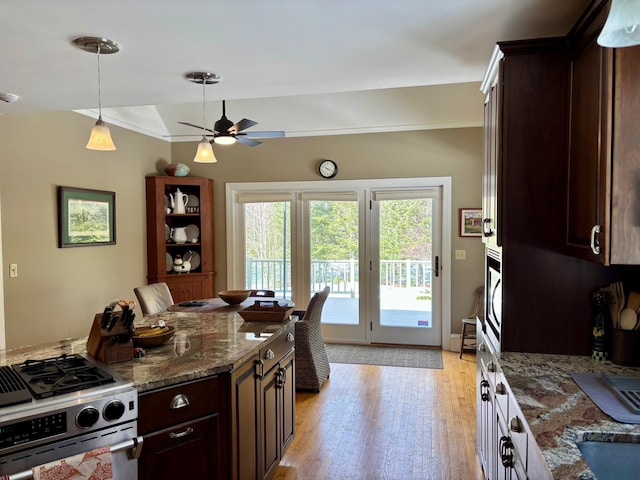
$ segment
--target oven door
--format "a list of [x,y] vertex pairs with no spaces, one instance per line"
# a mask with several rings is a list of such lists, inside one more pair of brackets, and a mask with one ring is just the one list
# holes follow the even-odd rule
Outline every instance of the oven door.
[[32,468],[51,462],[64,459],[108,445],[111,451],[113,478],[136,479],[138,470],[138,458],[142,449],[143,438],[137,436],[137,429],[136,422],[131,422],[100,430],[71,438],[60,440],[47,444],[16,451],[9,455],[0,457],[0,475],[11,475],[12,480],[32,479]]

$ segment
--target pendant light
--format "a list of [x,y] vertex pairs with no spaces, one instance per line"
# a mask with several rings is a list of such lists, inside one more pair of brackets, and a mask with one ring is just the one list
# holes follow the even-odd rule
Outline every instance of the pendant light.
[[216,163],[217,161],[210,142],[206,136],[206,111],[205,86],[210,84],[219,83],[220,79],[218,74],[207,72],[191,72],[185,75],[186,79],[194,83],[198,83],[202,84],[203,94],[202,93],[203,103],[203,134],[202,139],[198,145],[197,151],[193,161],[197,163]]
[[640,45],[640,0],[612,0],[610,11],[603,28],[596,42],[603,47],[616,48]]
[[111,137],[109,129],[103,121],[101,115],[101,90],[100,57],[101,54],[114,54],[119,51],[119,47],[117,43],[109,39],[97,37],[81,37],[74,40],[74,45],[78,48],[88,52],[97,54],[98,70],[98,89],[99,111],[99,117],[91,131],[90,138],[85,148],[92,150],[107,151],[117,150]]

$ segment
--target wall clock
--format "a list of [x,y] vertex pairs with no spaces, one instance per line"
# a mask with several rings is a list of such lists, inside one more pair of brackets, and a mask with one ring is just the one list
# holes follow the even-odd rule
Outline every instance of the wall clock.
[[337,175],[338,167],[334,161],[328,159],[320,162],[319,167],[319,172],[322,177],[329,179],[334,177]]

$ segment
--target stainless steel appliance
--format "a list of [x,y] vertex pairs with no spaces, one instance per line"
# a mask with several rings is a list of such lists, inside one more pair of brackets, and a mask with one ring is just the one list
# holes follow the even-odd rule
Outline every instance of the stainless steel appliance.
[[502,290],[501,267],[501,252],[491,249],[487,249],[486,266],[485,312],[485,321],[483,330],[487,339],[491,343],[493,352],[500,352],[502,317]]
[[112,454],[113,478],[130,480],[137,478],[137,461],[142,445],[142,438],[137,436],[138,396],[134,384],[107,367],[81,355],[75,354],[41,360],[28,360],[24,363],[0,367],[0,475],[8,475],[11,480],[32,478],[32,468],[50,462],[93,450],[99,447],[109,446]]

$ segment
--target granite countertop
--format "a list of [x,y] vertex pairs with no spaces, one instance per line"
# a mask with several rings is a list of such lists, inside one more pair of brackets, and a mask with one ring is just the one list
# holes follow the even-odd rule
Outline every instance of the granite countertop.
[[586,439],[604,441],[618,440],[640,442],[640,425],[619,423],[601,411],[574,381],[570,372],[630,376],[640,376],[640,368],[619,366],[609,362],[597,362],[586,356],[575,356],[502,352],[499,358],[499,364],[528,423],[550,471],[556,479],[596,479],[584,460],[576,443]]
[[[147,349],[144,357],[125,362],[110,364],[109,367],[133,382],[140,393],[151,390],[233,370],[270,342],[272,335],[280,332],[289,324],[290,320],[280,323],[246,322],[234,311],[219,313],[167,312],[135,320],[136,327],[152,325],[162,319],[167,325],[176,327],[174,337],[162,346]],[[86,338],[71,339],[45,344],[0,351],[0,365],[8,365],[22,362],[29,358],[42,359],[54,357],[66,353],[77,353],[86,355]],[[188,349],[178,348],[179,340],[188,338]]]

